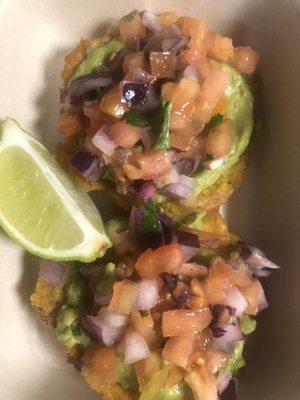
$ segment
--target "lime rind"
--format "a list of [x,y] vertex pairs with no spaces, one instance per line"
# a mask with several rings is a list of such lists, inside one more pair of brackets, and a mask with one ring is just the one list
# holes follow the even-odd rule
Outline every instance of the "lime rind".
[[[77,260],[88,262],[102,256],[107,248],[111,247],[111,243],[106,233],[99,213],[87,194],[76,186],[60,167],[45,147],[41,145],[38,141],[22,129],[16,121],[8,118],[0,124],[0,224],[9,236],[30,252],[44,258],[59,260]],[[20,224],[20,215],[24,212],[20,208],[20,197],[14,199],[13,195],[19,191],[18,180],[13,181],[15,176],[21,179],[26,172],[26,167],[32,167],[36,163],[36,173],[48,189],[47,195],[53,197],[51,205],[55,204],[57,198],[59,203],[55,210],[55,214],[50,222],[55,227],[55,222],[59,226],[59,218],[63,217],[69,222],[65,228],[65,236],[70,238],[71,246],[67,248],[68,238],[64,249],[57,245],[51,246],[51,238],[55,244],[55,229],[51,231],[52,237],[46,237],[47,246],[42,246],[41,243],[37,244],[28,239],[31,233],[26,223],[34,227],[40,223],[42,232],[46,221],[49,225],[49,216],[45,215],[48,221],[43,220],[44,216],[37,215],[31,220],[26,220]],[[41,193],[37,193],[35,197],[28,199],[24,195],[24,208],[30,209],[31,205],[28,201],[32,201],[32,208],[34,208],[34,199],[41,200]],[[19,166],[14,158],[15,155],[24,157],[24,173],[19,169],[14,171],[14,165]],[[7,164],[12,164],[11,171],[16,174],[9,180],[5,169]],[[18,224],[14,224],[14,213],[15,218],[19,217]],[[78,239],[78,243],[74,243],[74,237]],[[56,234],[64,235],[63,231]],[[10,187],[4,187],[9,182]],[[19,205],[19,210],[13,208]],[[9,205],[4,202],[10,200]],[[27,235],[23,232],[27,229]],[[25,187],[24,182],[20,183]],[[31,214],[35,212],[30,210]]]

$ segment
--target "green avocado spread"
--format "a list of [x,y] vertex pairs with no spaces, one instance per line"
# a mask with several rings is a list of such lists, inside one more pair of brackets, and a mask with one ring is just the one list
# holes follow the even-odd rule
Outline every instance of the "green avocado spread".
[[203,190],[212,185],[220,178],[222,174],[235,164],[248,146],[252,132],[254,127],[253,108],[254,99],[250,89],[244,77],[227,64],[223,63],[214,62],[214,65],[229,75],[231,79],[225,91],[225,95],[228,101],[228,106],[223,118],[232,120],[233,124],[233,141],[228,158],[220,167],[210,170],[203,167],[200,171],[196,172],[194,176],[196,183],[195,195],[199,195]]
[[98,47],[89,49],[87,57],[82,61],[76,69],[69,82],[69,84],[76,79],[82,76],[95,72],[104,71],[108,71],[106,66],[107,62],[112,55],[117,52],[124,48],[125,44],[121,38],[115,38],[106,43],[105,43]]

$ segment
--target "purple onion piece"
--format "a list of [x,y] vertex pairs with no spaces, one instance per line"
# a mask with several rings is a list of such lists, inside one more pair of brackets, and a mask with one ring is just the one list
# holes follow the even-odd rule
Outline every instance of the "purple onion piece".
[[219,326],[213,326],[215,327],[211,327],[211,331],[214,338],[218,338],[222,337],[226,333],[226,329],[223,328]]
[[162,36],[160,32],[155,32],[150,36],[146,42],[144,48],[142,49],[146,52],[154,51],[158,52],[162,51],[162,40],[163,40]]
[[138,207],[133,206],[131,212],[129,220],[129,227],[137,234],[139,231],[139,227],[141,223],[142,218],[144,214],[144,207]]
[[160,101],[151,81],[144,82],[123,81],[122,85],[122,89],[121,102],[127,104],[129,107],[137,109],[145,113],[151,112],[160,105]]
[[197,234],[192,232],[182,230],[178,230],[174,233],[177,237],[178,243],[181,245],[197,248],[199,251],[200,247],[200,243],[199,238]]
[[255,247],[245,242],[239,242],[240,248],[240,257],[245,261],[248,266],[249,270],[255,278],[267,277],[271,274],[273,270],[280,269],[281,267],[270,261],[262,251]]
[[154,182],[148,181],[143,184],[141,188],[138,192],[138,197],[139,197],[145,202],[153,197],[155,193],[157,188]]
[[185,35],[180,35],[180,36],[169,38],[164,39],[162,42],[162,47],[163,51],[171,51],[175,53],[177,53],[182,49],[185,47],[186,47],[190,40],[190,37]]
[[180,174],[188,176],[191,176],[193,172],[195,172],[199,165],[200,160],[199,159],[189,158],[183,158],[176,160],[174,164]]
[[192,65],[188,65],[183,72],[183,76],[189,79],[197,82],[202,83],[202,78],[198,68],[195,64],[190,64]]
[[191,196],[192,192],[192,189],[186,186],[179,183],[175,183],[167,185],[160,190],[162,194],[169,198],[181,200],[186,199]]
[[153,32],[157,32],[161,30],[162,29],[160,24],[156,21],[156,17],[157,18],[155,14],[147,10],[143,12],[142,19],[142,24],[149,30]]
[[217,380],[218,392],[220,396],[227,388],[229,384],[232,377],[232,375],[228,370],[227,372],[226,370],[218,374]]
[[84,177],[89,181],[94,182],[98,180],[104,171],[104,165],[99,158],[88,153],[81,151],[76,152],[69,162],[70,165],[74,168]]
[[[215,326],[211,327],[211,330],[214,337],[214,344],[216,345],[220,343],[221,344],[225,342],[233,342],[241,340],[244,340],[244,335],[241,330],[238,324],[229,324],[225,326]],[[216,337],[215,338],[214,333],[216,333]]]
[[96,73],[92,73],[78,78],[73,81],[70,85],[67,90],[67,95],[71,97],[79,98],[86,93],[96,89],[105,87],[109,86],[112,82],[112,78],[110,73],[106,72],[98,72]]
[[221,395],[220,400],[237,400],[237,385],[236,380],[234,380],[232,379],[229,383],[226,389]]
[[49,260],[44,260],[41,265],[39,272],[39,276],[44,280],[49,283],[57,287],[63,288],[66,283],[68,279],[68,266],[64,264],[55,261]]

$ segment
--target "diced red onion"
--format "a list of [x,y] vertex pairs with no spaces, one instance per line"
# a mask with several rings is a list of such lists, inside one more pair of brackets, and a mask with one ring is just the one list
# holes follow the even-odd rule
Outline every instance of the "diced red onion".
[[142,24],[148,29],[153,32],[156,32],[161,30],[161,26],[157,21],[157,16],[153,13],[147,10],[143,12],[142,19]]
[[144,214],[144,207],[140,207],[136,208],[137,207],[133,206],[131,212],[129,220],[129,227],[136,233],[138,232],[141,221]]
[[112,347],[116,345],[122,338],[125,332],[125,328],[128,322],[128,317],[118,313],[110,312],[105,308],[101,308],[97,316],[87,315],[83,322],[86,329],[96,340],[104,341],[102,342],[108,347]]
[[92,140],[93,144],[100,150],[107,155],[110,156],[114,153],[114,151],[117,146],[114,142],[115,141],[111,140],[107,133],[106,134],[105,128],[102,127],[93,137]]
[[243,242],[238,242],[241,247],[240,255],[244,261],[248,264],[249,269],[253,276],[257,278],[266,277],[270,275],[273,270],[281,268],[266,258],[266,255],[262,251],[255,247],[247,243]]
[[186,186],[179,183],[173,183],[175,184],[170,184],[166,186],[161,189],[161,193],[167,197],[173,199],[186,199],[190,197],[192,193],[192,189]]
[[195,185],[195,182],[194,178],[184,175],[180,175],[179,178],[179,183],[193,190]]
[[81,150],[78,150],[74,155],[68,163],[73,167],[84,177],[88,180],[92,182],[97,181],[100,177],[104,170],[104,165],[99,158]]
[[200,246],[200,242],[197,234],[195,234],[191,232],[181,230],[177,230],[173,236],[173,238],[172,242],[180,244],[182,250],[184,254],[184,261],[186,262],[190,260],[192,258],[199,252]]
[[144,128],[141,136],[141,140],[145,149],[145,150],[149,150],[152,146],[154,141],[151,128]]
[[106,307],[102,307],[98,312],[98,316],[102,319],[105,324],[112,328],[121,328],[127,325],[129,317],[126,315],[115,312],[108,311]]
[[222,394],[220,398],[220,400],[237,400],[237,384],[236,380],[231,379],[226,389]]
[[236,286],[233,286],[227,295],[226,299],[226,303],[229,307],[233,308],[236,316],[240,316],[244,313],[248,306],[248,303],[246,299]]
[[176,37],[181,35],[182,33],[179,27],[177,26],[179,25],[172,23],[174,24],[172,24],[167,27],[168,33],[170,37]]
[[94,296],[94,300],[96,304],[97,305],[101,306],[105,306],[109,304],[112,298],[112,293],[110,294],[103,294],[97,291],[96,292]]
[[49,260],[44,260],[41,265],[39,272],[39,276],[44,280],[49,283],[57,287],[63,288],[66,283],[68,279],[68,269],[67,265],[55,261]]
[[126,338],[125,345],[125,358],[124,360],[125,364],[131,364],[149,357],[150,355],[150,351],[146,342],[144,338],[139,334],[135,332],[133,332]]
[[159,300],[159,296],[158,285],[156,280],[141,280],[138,285],[138,293],[135,306],[138,310],[149,310],[155,306]]
[[227,160],[227,156],[223,157],[217,158],[210,160],[205,160],[200,163],[206,168],[211,170],[216,169],[223,165],[226,161]]
[[189,43],[190,39],[190,37],[185,35],[181,35],[176,37],[167,38],[162,41],[162,48],[164,52],[169,51],[171,51],[175,53],[179,52],[182,49]]
[[198,82],[202,84],[203,79],[202,78],[200,72],[198,68],[195,64],[190,64],[192,65],[188,65],[183,72],[183,76],[191,80]]
[[146,42],[146,43],[143,50],[146,52],[154,51],[158,52],[162,51],[162,41],[163,39],[160,32],[156,32],[151,35],[150,36]]
[[[214,337],[214,343],[218,343],[229,342],[235,341],[244,340],[244,336],[239,326],[237,325],[231,324],[229,325],[224,326],[212,327],[211,330],[213,335],[213,337],[217,330],[217,337]],[[220,328],[225,332],[221,332],[219,328]]]
[[228,386],[232,376],[230,372],[225,370],[220,374],[219,375],[217,379],[218,392],[220,396],[224,391],[225,391]]
[[227,341],[221,342],[223,341],[218,341],[218,339],[213,339],[212,342],[213,348],[218,351],[222,352],[228,356],[226,357],[230,357],[232,356],[234,351],[235,343],[234,341]]
[[138,197],[139,197],[145,202],[146,202],[153,197],[155,193],[157,188],[155,183],[151,181],[148,181],[144,183],[141,188],[138,192]]
[[263,288],[262,288],[259,295],[259,299],[258,312],[260,312],[265,309],[268,308],[268,303]]
[[159,97],[155,90],[151,81],[145,82],[138,82],[128,81],[124,80],[121,85],[121,102],[126,104],[130,107],[134,109],[138,109],[144,113],[148,113],[152,111],[160,106],[160,102]]
[[100,88],[109,86],[112,82],[112,78],[110,73],[106,72],[95,72],[97,73],[92,73],[78,78],[71,82],[71,83],[67,90],[67,95],[71,97],[76,97],[76,98],[80,97],[86,93],[93,90]]
[[179,157],[176,153],[176,155],[174,158],[174,164],[176,167],[179,173],[183,175],[191,176],[192,173],[195,172],[199,165],[200,161],[200,159],[191,158],[187,158],[184,154],[184,156],[180,155]]
[[189,231],[181,230],[177,230],[175,233],[175,234],[177,238],[177,242],[181,245],[197,248],[199,251],[200,247],[200,243],[199,238],[197,234]]
[[172,166],[172,167],[170,170],[163,174],[157,177],[154,181],[159,189],[163,188],[164,187],[169,184],[174,183],[178,183],[179,181],[179,174],[176,167],[174,166]]

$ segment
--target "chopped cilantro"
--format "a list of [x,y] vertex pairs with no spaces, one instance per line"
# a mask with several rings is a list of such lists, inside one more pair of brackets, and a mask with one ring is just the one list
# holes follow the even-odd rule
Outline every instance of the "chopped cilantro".
[[70,329],[73,335],[75,336],[79,336],[81,335],[81,331],[80,322],[78,320],[74,320],[70,326]]
[[139,311],[141,316],[143,317],[147,317],[149,314],[149,312],[144,310],[141,310]]
[[123,21],[128,22],[132,21],[134,18],[134,17],[138,15],[138,9],[137,11],[136,9],[132,11],[128,14],[122,18]]
[[111,173],[109,169],[108,168],[102,178],[103,179],[115,184],[118,184],[119,182],[117,178]]
[[159,230],[161,226],[160,223],[156,210],[155,206],[152,200],[148,200],[146,204],[145,205],[145,209],[144,214],[141,221],[140,228],[143,234],[144,233],[151,233]]
[[153,115],[154,129],[159,135],[157,140],[153,147],[153,150],[166,150],[170,148],[169,125],[170,127],[170,116],[172,105],[171,101],[162,101],[162,105]]
[[144,127],[150,126],[150,122],[148,117],[147,116],[142,114],[137,110],[132,109],[128,111],[126,111],[124,115],[127,123],[137,127],[145,128]]
[[211,120],[206,124],[205,128],[207,129],[211,129],[219,125],[223,122],[223,115],[219,114],[218,114],[211,118]]

